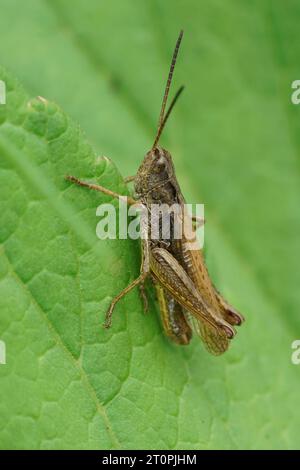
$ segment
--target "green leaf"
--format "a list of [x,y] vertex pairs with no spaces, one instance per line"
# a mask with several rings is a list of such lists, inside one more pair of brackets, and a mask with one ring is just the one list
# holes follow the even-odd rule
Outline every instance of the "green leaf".
[[[2,0],[0,20],[1,38],[0,47],[1,64],[21,80],[26,91],[2,68],[0,74],[7,87],[7,104],[0,107],[0,339],[6,343],[7,365],[0,365],[0,448],[104,448],[199,449],[218,448],[298,448],[299,409],[298,404],[299,368],[291,363],[291,342],[299,337],[299,184],[300,110],[290,102],[291,82],[298,78],[300,2],[290,0],[288,9],[276,2],[195,2],[72,1]],[[174,88],[184,82],[187,87],[164,132],[162,144],[172,151],[179,181],[189,202],[205,202],[207,260],[215,284],[247,318],[227,354],[217,358],[209,355],[196,337],[188,348],[170,344],[163,334],[150,286],[150,313],[144,315],[138,291],[131,292],[115,309],[111,331],[100,328],[111,298],[139,274],[140,255],[138,243],[130,240],[99,241],[95,236],[97,206],[112,199],[71,185],[64,180],[65,173],[96,180],[102,185],[125,194],[127,190],[115,165],[101,154],[111,157],[124,176],[134,174],[145,152],[151,145],[172,50],[180,27],[184,27],[185,35],[175,75]],[[86,138],[74,120],[86,131]]]

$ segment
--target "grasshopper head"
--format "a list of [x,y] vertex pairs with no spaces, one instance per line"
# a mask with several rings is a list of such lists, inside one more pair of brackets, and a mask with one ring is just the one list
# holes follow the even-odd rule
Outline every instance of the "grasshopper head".
[[152,199],[168,202],[164,200],[176,196],[177,184],[171,154],[166,150],[160,147],[157,147],[152,149],[146,154],[142,163],[138,170],[135,180],[135,192],[139,198],[144,198],[149,197]]

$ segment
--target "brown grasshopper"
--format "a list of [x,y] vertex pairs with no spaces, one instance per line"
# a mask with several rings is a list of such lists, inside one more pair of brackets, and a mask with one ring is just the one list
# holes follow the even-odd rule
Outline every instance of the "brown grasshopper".
[[[193,331],[200,335],[209,351],[217,355],[226,351],[235,333],[234,326],[242,323],[244,319],[235,309],[228,304],[214,287],[210,278],[200,249],[191,249],[191,240],[196,243],[195,227],[188,222],[197,220],[188,215],[184,209],[185,201],[176,178],[171,155],[168,151],[158,146],[159,139],[169,116],[183,88],[179,89],[166,112],[165,111],[171,82],[183,31],[181,31],[177,40],[169,72],[161,109],[157,133],[152,148],[146,155],[135,176],[127,178],[126,182],[133,181],[137,199],[129,197],[126,200],[129,205],[137,204],[144,208],[141,217],[142,259],[139,277],[118,294],[112,301],[106,315],[104,326],[110,328],[112,315],[117,302],[136,286],[140,286],[145,303],[144,282],[150,275],[155,286],[163,325],[166,335],[178,344],[184,345],[189,344]],[[169,213],[172,229],[177,222],[182,226],[181,237],[175,239],[174,232],[167,237],[161,231],[164,214],[155,221],[159,227],[159,237],[153,238],[148,216],[154,203],[170,207],[176,204],[183,210],[180,214]],[[73,176],[65,176],[69,181],[123,200],[123,196],[101,186],[80,180]]]

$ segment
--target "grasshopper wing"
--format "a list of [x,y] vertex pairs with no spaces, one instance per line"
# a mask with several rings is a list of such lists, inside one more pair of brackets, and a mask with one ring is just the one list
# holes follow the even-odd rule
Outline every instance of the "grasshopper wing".
[[202,340],[206,348],[211,354],[215,355],[219,355],[224,353],[228,349],[230,340],[227,336],[224,331],[217,330],[209,324],[196,318],[189,312],[185,310],[185,315],[192,329]]
[[229,345],[229,341],[235,334],[233,327],[222,318],[216,318],[214,313],[203,299],[190,278],[184,269],[172,254],[165,249],[161,248],[156,248],[151,251],[150,260],[151,271],[154,277],[173,298],[186,310],[193,316],[193,325],[203,340],[208,350],[214,354],[220,354],[226,351]]

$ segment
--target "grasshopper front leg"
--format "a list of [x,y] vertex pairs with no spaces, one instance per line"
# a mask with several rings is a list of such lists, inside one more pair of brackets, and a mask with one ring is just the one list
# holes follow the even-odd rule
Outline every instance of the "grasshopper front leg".
[[135,181],[136,177],[136,175],[130,175],[132,176],[125,177],[124,180],[125,183],[129,183]]
[[85,187],[92,190],[98,191],[110,196],[121,200],[126,202],[130,205],[134,205],[140,202],[128,196],[121,195],[102,186],[96,184],[83,181],[74,176],[69,175],[65,175],[65,179],[82,187]]

